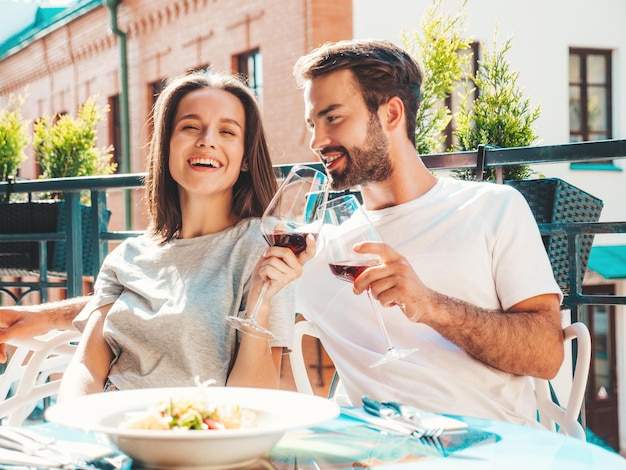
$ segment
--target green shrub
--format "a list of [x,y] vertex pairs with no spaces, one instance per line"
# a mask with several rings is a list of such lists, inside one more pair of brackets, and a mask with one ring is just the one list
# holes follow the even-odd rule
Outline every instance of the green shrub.
[[[471,50],[472,38],[464,38],[467,0],[462,0],[455,16],[446,16],[443,12],[443,0],[433,0],[431,7],[424,13],[420,29],[409,36],[403,32],[401,38],[405,49],[414,56],[423,68],[424,75],[420,108],[416,118],[416,148],[420,154],[439,153],[445,151],[476,151],[480,144],[495,147],[508,147],[529,146],[538,138],[531,126],[539,116],[539,107],[531,109],[530,100],[525,97],[517,84],[518,72],[512,71],[505,55],[511,46],[511,39],[507,40],[502,50],[497,48],[497,26],[494,36],[494,52],[485,51],[485,58],[479,61],[475,77],[471,72],[473,57]],[[535,174],[528,165],[511,165],[503,168],[504,179],[523,179]],[[454,133],[458,140],[457,148],[443,148],[444,131],[453,118],[456,122],[456,129]],[[454,176],[465,179],[475,179],[475,169],[453,171]],[[457,114],[453,114],[444,101],[450,97],[461,103]],[[488,168],[482,177],[486,180],[495,180],[495,171]]]
[[[519,73],[511,70],[505,56],[511,45],[511,38],[506,41],[500,50],[497,46],[497,30],[496,30],[492,52],[485,51],[484,59],[480,61],[474,80],[475,85],[479,92],[473,102],[470,98],[474,91],[467,89],[463,97],[460,111],[456,117],[457,127],[455,134],[458,139],[458,149],[462,151],[467,150],[475,150],[482,144],[505,148],[527,146],[532,145],[537,137],[532,125],[539,116],[540,107],[531,108],[530,98],[525,98],[523,92],[518,86],[517,81]],[[524,179],[534,174],[529,165],[522,165],[503,166],[503,179]],[[474,179],[475,170],[455,170],[457,176],[466,179]],[[483,180],[495,180],[495,169],[487,168],[483,175]]]
[[410,38],[404,31],[401,36],[402,43],[407,51],[415,57],[423,68],[424,75],[421,90],[421,102],[416,119],[416,147],[420,155],[441,152],[444,138],[443,132],[451,120],[451,110],[443,103],[453,92],[469,67],[472,55],[462,53],[470,48],[471,39],[463,38],[466,16],[465,6],[467,2],[463,0],[456,16],[445,16],[442,12],[442,0],[435,0],[422,19],[420,31],[414,31]]
[[100,109],[93,98],[89,98],[79,110],[78,114],[75,118],[70,115],[63,115],[57,118],[43,117],[37,120],[34,127],[33,145],[41,168],[43,178],[72,177],[105,174],[112,174],[117,166],[111,162],[112,152],[112,147],[97,148],[97,140],[96,123],[103,120],[103,113],[108,111],[108,107]]
[[10,177],[15,176],[22,162],[27,158],[24,152],[24,148],[28,145],[29,141],[28,127],[29,121],[23,119],[21,110],[25,99],[22,95],[10,95],[7,106],[0,109],[0,181],[5,181]]

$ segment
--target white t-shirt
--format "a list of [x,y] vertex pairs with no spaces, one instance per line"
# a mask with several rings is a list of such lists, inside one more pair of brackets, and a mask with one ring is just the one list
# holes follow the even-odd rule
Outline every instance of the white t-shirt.
[[[365,294],[355,297],[351,284],[335,278],[329,270],[320,240],[317,257],[305,266],[303,277],[297,281],[296,310],[318,326],[324,347],[335,364],[343,385],[352,403],[360,405],[362,395],[408,403],[430,411],[524,423],[536,423],[536,406],[530,378],[512,375],[492,368],[476,360],[429,326],[410,322],[397,307],[382,309],[385,323],[395,348],[419,347],[419,351],[399,360],[374,368],[368,367],[385,352],[386,343]],[[510,186],[440,178],[435,186],[422,197],[401,205],[368,213],[382,240],[406,257],[425,285],[438,292],[487,309],[506,310],[520,301],[540,294],[561,293],[556,283],[534,218],[523,196]]]
[[[176,239],[161,245],[148,235],[127,239],[106,257],[97,279],[93,298],[73,323],[82,330],[89,315],[96,307],[113,304],[105,321],[104,336],[116,355],[108,378],[120,389],[194,385],[194,376],[198,375],[201,381],[213,379],[220,385],[225,384],[236,346],[238,332],[224,321],[227,315],[245,316],[251,278],[255,267],[267,245],[261,234],[259,219],[247,219],[221,232],[189,239]],[[276,294],[271,301],[270,329],[276,334],[271,346],[291,348],[293,340],[294,310],[294,287],[291,283]]]

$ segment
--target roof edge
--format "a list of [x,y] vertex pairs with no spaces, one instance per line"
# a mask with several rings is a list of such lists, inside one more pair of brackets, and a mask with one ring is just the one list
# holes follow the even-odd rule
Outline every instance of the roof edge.
[[65,8],[62,12],[40,23],[36,22],[30,26],[20,31],[3,42],[0,46],[0,62],[26,48],[43,37],[65,26],[80,17],[94,10],[99,7],[104,7],[102,0],[88,0],[71,7]]

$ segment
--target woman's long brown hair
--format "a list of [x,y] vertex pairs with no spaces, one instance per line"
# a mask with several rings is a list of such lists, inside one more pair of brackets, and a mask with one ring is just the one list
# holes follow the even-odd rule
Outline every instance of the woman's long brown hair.
[[169,170],[170,144],[176,112],[181,99],[190,92],[202,88],[213,88],[223,90],[235,96],[242,103],[245,114],[244,150],[243,163],[247,164],[248,171],[241,171],[233,189],[232,213],[240,218],[260,217],[278,188],[264,132],[259,109],[255,98],[249,88],[235,76],[223,73],[195,72],[175,79],[163,90],[155,104],[153,112],[154,129],[148,152],[148,175],[146,179],[146,196],[150,219],[152,233],[164,241],[170,240],[178,235],[182,227],[182,219],[178,187]]

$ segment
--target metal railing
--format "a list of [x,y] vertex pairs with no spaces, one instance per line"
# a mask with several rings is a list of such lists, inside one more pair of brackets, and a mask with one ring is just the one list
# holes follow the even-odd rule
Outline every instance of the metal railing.
[[[88,190],[91,194],[91,217],[93,222],[93,233],[89,234],[94,240],[94,248],[91,254],[94,267],[100,266],[106,254],[106,241],[119,240],[141,233],[134,231],[109,231],[101,215],[106,207],[106,192],[143,187],[144,173],[134,174],[8,182],[0,182],[0,194],[64,193],[67,224],[67,231],[38,234],[17,233],[13,234],[0,234],[0,253],[4,242],[35,242],[39,244],[40,262],[37,281],[27,282],[0,279],[0,291],[13,295],[9,288],[21,288],[25,295],[13,296],[17,304],[29,291],[38,290],[41,294],[41,302],[47,301],[47,288],[66,287],[68,297],[81,296],[83,272],[81,241],[83,237],[80,215],[80,193]],[[583,162],[604,161],[626,157],[626,140],[609,140],[604,141],[512,148],[494,148],[481,145],[477,151],[427,155],[421,156],[427,167],[432,170],[467,168],[476,168],[479,175],[482,168],[494,167],[501,180],[501,168],[508,165],[568,162]],[[557,223],[539,224],[542,235],[566,235],[568,242],[569,270],[569,294],[564,298],[563,306],[572,310],[572,322],[580,319],[580,310],[583,305],[594,304],[626,305],[626,297],[603,295],[582,295],[581,266],[577,239],[583,234],[626,233],[626,221],[606,223]],[[64,280],[50,281],[46,261],[47,244],[51,241],[66,241],[66,271]],[[294,164],[275,166],[277,176],[284,176]],[[307,163],[312,166],[322,168],[320,163]]]
[[[111,240],[121,240],[130,236],[136,236],[141,231],[108,231],[107,222],[103,217],[106,212],[106,193],[110,191],[143,187],[144,174],[128,174],[124,175],[91,176],[66,178],[0,182],[0,194],[9,196],[13,194],[25,194],[30,200],[35,193],[63,193],[66,230],[61,232],[33,233],[0,233],[0,253],[3,243],[18,242],[34,242],[38,243],[39,267],[32,272],[22,272],[23,276],[11,274],[19,279],[4,280],[0,277],[0,290],[14,299],[17,304],[32,292],[38,291],[42,302],[47,301],[49,288],[67,288],[67,298],[82,295],[83,282],[83,238],[87,236],[93,239],[93,251],[89,254],[96,272],[107,254],[106,243]],[[48,265],[48,242],[65,242],[65,263],[66,271],[59,276],[52,276],[57,280],[51,280]],[[92,233],[84,235],[81,218],[81,193],[85,191],[90,191],[91,208],[90,213]],[[39,276],[37,281],[22,281],[21,277],[31,277],[32,275]],[[15,294],[12,289],[19,289],[19,293]]]

